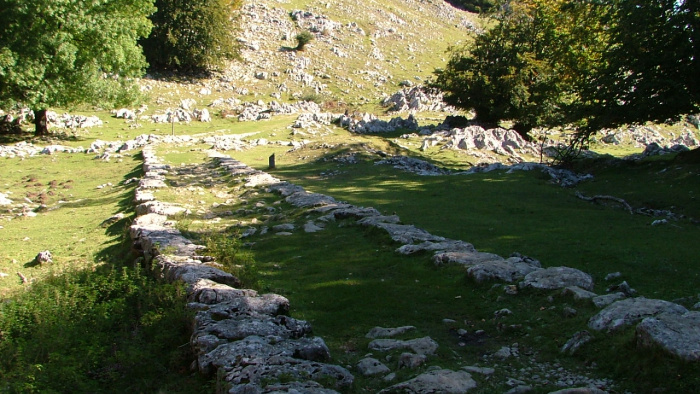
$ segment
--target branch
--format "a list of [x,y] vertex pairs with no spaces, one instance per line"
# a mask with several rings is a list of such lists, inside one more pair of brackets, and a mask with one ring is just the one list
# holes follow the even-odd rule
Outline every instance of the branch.
[[591,197],[587,197],[577,191],[576,194],[577,197],[586,201],[590,201],[595,202],[598,200],[608,200],[616,202],[624,206],[628,210],[630,214],[633,214],[633,210],[631,206],[623,199],[611,196],[603,195],[598,195]]

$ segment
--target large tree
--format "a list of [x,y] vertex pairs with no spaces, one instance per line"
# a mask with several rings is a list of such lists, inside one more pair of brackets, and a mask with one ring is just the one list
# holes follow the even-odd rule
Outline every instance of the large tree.
[[131,78],[142,75],[147,63],[136,41],[147,34],[152,26],[147,18],[154,10],[152,0],[0,0],[3,21],[0,25],[0,105],[26,104],[35,112],[36,135],[48,133],[46,122],[46,109],[55,106],[68,106],[84,103],[100,105],[115,105],[132,101],[138,92]]
[[455,50],[445,69],[436,71],[435,86],[445,91],[447,102],[462,108],[474,110],[478,121],[493,123],[511,119],[519,132],[526,134],[533,127],[572,124],[579,128],[579,142],[601,128],[630,123],[676,119],[681,115],[698,110],[698,96],[700,14],[697,0],[525,0],[508,2],[497,15],[494,27],[464,47]]
[[603,16],[603,21],[609,28],[608,46],[595,72],[590,75],[581,91],[582,107],[580,115],[584,122],[584,136],[601,128],[633,123],[676,121],[683,115],[700,111],[700,3],[696,0],[609,0],[606,12]]
[[143,41],[145,52],[150,66],[155,69],[175,71],[181,73],[192,73],[205,72],[221,66],[225,60],[232,59],[238,56],[238,45],[235,35],[235,11],[241,7],[243,0],[156,0],[157,12],[152,15],[153,29],[149,37]]

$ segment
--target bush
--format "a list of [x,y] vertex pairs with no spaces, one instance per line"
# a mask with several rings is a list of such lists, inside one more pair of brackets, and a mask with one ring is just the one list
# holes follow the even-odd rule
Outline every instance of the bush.
[[142,43],[147,60],[152,69],[167,70],[185,73],[205,72],[220,67],[225,60],[238,58],[239,50],[235,35],[235,27],[232,21],[233,14],[243,3],[239,0],[192,0],[188,1],[170,0],[156,0],[155,4],[158,10],[150,18],[153,24],[152,33]]
[[314,37],[313,34],[308,31],[304,31],[296,36],[297,45],[296,50],[301,51],[303,51],[306,44],[313,40]]

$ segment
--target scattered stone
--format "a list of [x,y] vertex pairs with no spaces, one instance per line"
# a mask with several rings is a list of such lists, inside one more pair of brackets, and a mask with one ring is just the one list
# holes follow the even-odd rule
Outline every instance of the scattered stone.
[[396,336],[401,335],[407,332],[415,330],[415,326],[402,326],[404,327],[391,328],[375,327],[368,332],[364,337],[372,339],[381,338],[391,338]]
[[295,230],[295,225],[291,223],[286,223],[288,224],[282,224],[273,226],[272,229],[275,233],[286,232],[290,232],[294,230]]
[[562,289],[562,296],[573,296],[574,300],[578,301],[585,300],[590,300],[597,296],[597,294],[587,290],[582,289],[577,286],[570,286]]
[[551,392],[548,394],[608,394],[606,392],[594,387],[582,387],[580,388],[568,388]]
[[370,376],[380,374],[386,374],[390,372],[389,368],[378,360],[373,358],[368,357],[360,360],[357,366],[358,371],[364,376]]
[[589,332],[585,330],[575,333],[566,343],[561,349],[561,353],[567,353],[571,355],[575,354],[581,346],[593,339],[593,338]]
[[533,388],[531,386],[523,385],[519,385],[515,387],[514,387],[503,394],[524,394],[532,392]]
[[626,298],[625,294],[621,292],[613,293],[610,294],[597,296],[592,298],[592,301],[596,307],[601,308],[609,305],[616,301]]
[[604,309],[590,319],[588,325],[591,329],[612,331],[638,322],[645,318],[655,316],[662,313],[678,315],[682,315],[688,312],[683,306],[663,300],[640,298],[631,298],[615,302]]
[[413,379],[395,385],[380,391],[379,393],[383,393],[406,392],[420,394],[434,393],[457,394],[465,393],[477,387],[477,383],[472,379],[470,374],[465,371],[455,371],[443,369],[439,369],[424,373]]
[[638,347],[658,347],[675,356],[687,361],[700,361],[700,312],[692,311],[681,315],[674,313],[662,313],[655,316],[644,319],[636,328],[636,339]]
[[464,366],[466,367],[462,367],[462,369],[468,372],[487,376],[491,375],[495,373],[495,369],[493,368],[486,367],[470,366]]
[[569,318],[573,317],[577,315],[577,310],[573,308],[569,307],[564,307],[562,311],[562,313],[565,318]]
[[425,363],[427,359],[426,355],[415,354],[411,353],[402,353],[399,357],[398,364],[398,368],[402,368],[415,369],[421,366]]
[[514,313],[512,311],[506,308],[499,310],[494,312],[494,317],[497,318],[498,318],[511,315]]
[[322,231],[324,228],[320,226],[317,225],[311,221],[308,221],[304,226],[304,231],[307,233],[316,233],[314,232]]
[[517,350],[512,349],[511,347],[505,346],[500,349],[492,354],[493,357],[504,360],[508,358],[517,356],[518,354]]
[[637,295],[637,291],[631,288],[627,282],[623,281],[622,283],[608,287],[607,292],[622,292],[625,296],[630,297],[634,297]]

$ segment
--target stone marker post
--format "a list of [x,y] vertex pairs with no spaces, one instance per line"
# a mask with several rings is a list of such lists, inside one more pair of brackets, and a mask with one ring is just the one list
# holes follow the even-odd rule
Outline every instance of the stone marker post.
[[275,154],[271,154],[273,155],[269,156],[269,169],[274,169],[276,168],[275,159]]

